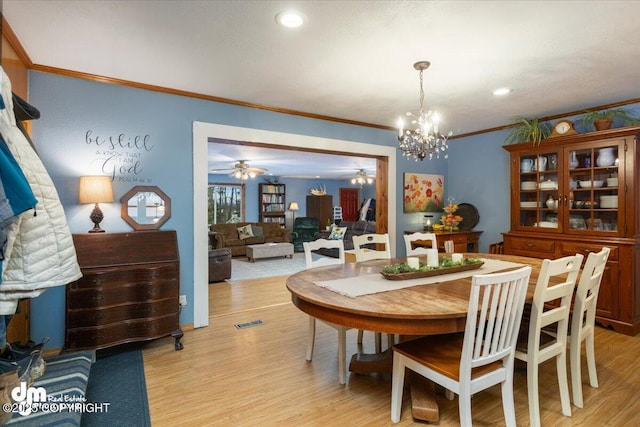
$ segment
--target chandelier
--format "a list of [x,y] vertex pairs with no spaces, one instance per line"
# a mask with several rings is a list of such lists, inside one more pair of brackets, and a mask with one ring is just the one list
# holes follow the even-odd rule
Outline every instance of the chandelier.
[[441,151],[445,159],[449,157],[446,151],[448,147],[447,139],[452,135],[451,131],[446,135],[439,133],[439,127],[440,117],[437,111],[428,110],[425,114],[424,108],[423,71],[429,68],[431,62],[425,61],[419,61],[414,64],[414,68],[420,72],[420,108],[418,116],[408,111],[406,115],[412,118],[411,125],[416,129],[404,129],[404,120],[400,118],[398,124],[399,131],[398,133],[399,147],[402,151],[403,156],[412,157],[417,161],[421,161],[428,156],[430,160],[435,156],[439,159]]
[[364,184],[372,184],[373,182],[373,178],[367,175],[367,173],[362,169],[360,169],[360,170],[356,172],[356,175],[351,181],[352,184],[359,184],[361,189],[362,187],[363,189]]

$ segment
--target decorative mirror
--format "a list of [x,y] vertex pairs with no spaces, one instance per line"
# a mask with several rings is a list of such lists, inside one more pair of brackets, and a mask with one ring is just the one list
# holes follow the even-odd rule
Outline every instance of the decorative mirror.
[[122,219],[130,225],[135,231],[146,230],[157,230],[171,217],[171,201],[169,197],[156,186],[135,186],[121,198],[121,213]]

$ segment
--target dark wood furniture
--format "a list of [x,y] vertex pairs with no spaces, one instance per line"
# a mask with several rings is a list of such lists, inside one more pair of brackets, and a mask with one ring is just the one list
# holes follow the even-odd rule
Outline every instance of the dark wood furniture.
[[[479,235],[484,231],[470,230],[458,230],[456,231],[436,231],[432,232],[436,235],[436,239],[439,252],[444,252],[444,242],[450,240],[454,241],[454,251],[457,253],[474,252],[478,252]],[[418,231],[405,231],[405,234],[411,234]],[[416,241],[415,246],[420,246],[420,241]],[[425,242],[425,246],[430,247],[430,242]]]
[[175,350],[183,349],[181,341],[183,334],[179,322],[180,307],[179,302],[180,284],[179,277],[180,271],[176,231],[139,231],[127,233],[110,233],[74,234],[73,239],[83,278],[66,286],[66,321],[64,350],[101,349],[125,343],[154,339],[169,336],[175,337]]
[[285,184],[277,184],[259,183],[259,222],[272,222],[280,224],[284,228],[286,224],[286,188]]
[[[528,143],[505,146],[510,155],[511,185],[511,209],[510,230],[504,234],[504,253],[542,258],[556,258],[577,253],[587,256],[589,252],[600,251],[603,246],[612,248],[601,284],[597,305],[596,323],[632,336],[640,332],[640,213],[638,192],[640,188],[640,148],[637,140],[640,127],[623,128],[559,137],[544,141],[537,148]],[[534,160],[541,164],[540,158],[547,158],[546,167],[527,170]],[[600,181],[597,187],[581,183],[585,181]],[[604,153],[613,154],[606,159]]]
[[[313,282],[340,279],[378,273],[384,265],[399,262],[406,262],[406,258],[398,258],[392,261],[382,260],[322,267],[304,270],[288,277],[286,284],[292,295],[293,304],[307,314],[323,321],[350,328],[374,331],[390,334],[413,335],[424,335],[450,333],[464,331],[468,307],[471,283],[471,277],[432,284],[361,296],[353,298],[342,295],[314,284]],[[369,373],[373,371],[387,373],[391,373],[390,352],[385,355],[353,355],[350,370],[368,363],[373,365],[372,369],[357,371],[361,373]],[[542,260],[536,258],[491,254],[481,254],[483,258],[498,259],[533,266],[526,300],[532,300]],[[414,414],[426,414],[426,421],[438,421],[437,406],[433,399],[414,392],[412,387],[412,398],[414,409],[420,407]]]
[[320,229],[325,229],[326,225],[333,223],[333,195],[323,195],[319,196],[313,195],[308,195],[306,198],[306,216],[317,218],[319,222]]

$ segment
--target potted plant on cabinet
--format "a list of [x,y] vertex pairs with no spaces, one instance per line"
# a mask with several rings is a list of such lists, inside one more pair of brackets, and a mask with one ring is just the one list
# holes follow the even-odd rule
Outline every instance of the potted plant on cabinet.
[[541,141],[547,138],[551,132],[551,125],[546,122],[542,122],[537,118],[518,118],[512,130],[505,139],[505,145],[524,142],[530,142],[535,146],[539,145]]
[[620,108],[615,109],[592,111],[587,111],[580,119],[585,126],[593,125],[596,131],[610,129],[614,120],[621,120],[626,125],[639,124],[640,119],[633,117],[627,110]]

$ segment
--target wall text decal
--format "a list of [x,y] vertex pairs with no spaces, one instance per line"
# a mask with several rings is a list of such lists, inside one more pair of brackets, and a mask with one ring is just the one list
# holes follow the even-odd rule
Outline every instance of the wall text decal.
[[154,147],[151,141],[150,135],[142,135],[128,136],[124,134],[119,134],[115,136],[111,135],[106,136],[94,135],[92,130],[87,130],[85,137],[85,141],[86,145],[94,146],[98,148],[95,153],[97,157],[93,160],[100,163],[101,172],[112,177],[112,180],[123,182],[134,182],[146,184],[151,183],[153,179],[141,176],[144,170],[143,165],[143,155],[152,151]]

